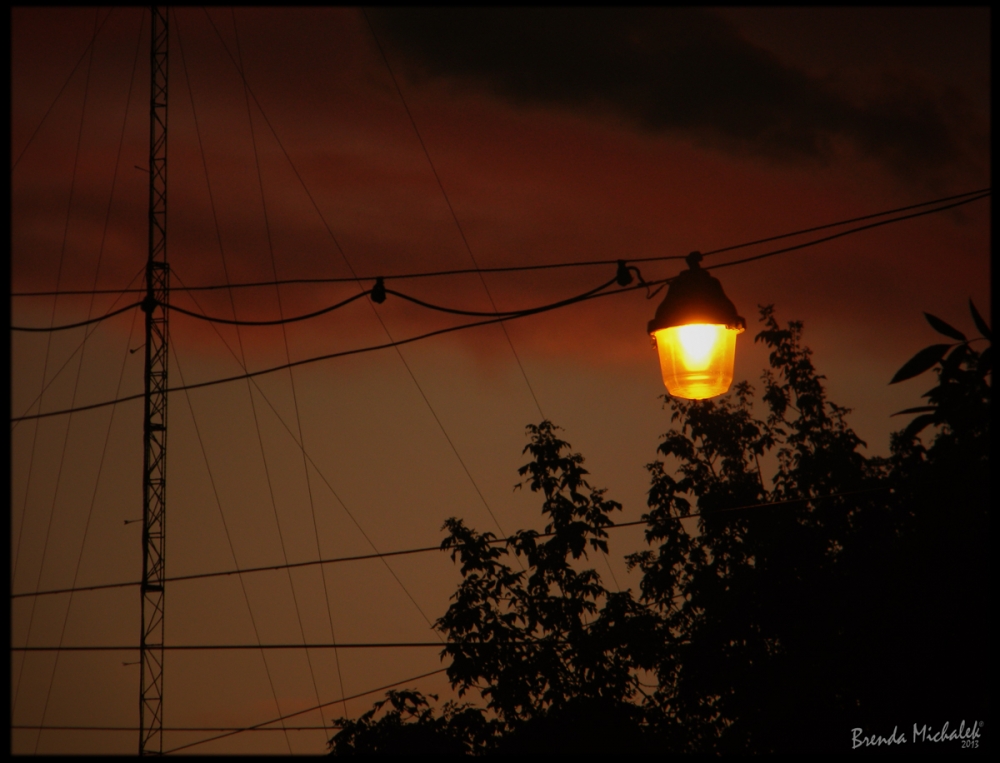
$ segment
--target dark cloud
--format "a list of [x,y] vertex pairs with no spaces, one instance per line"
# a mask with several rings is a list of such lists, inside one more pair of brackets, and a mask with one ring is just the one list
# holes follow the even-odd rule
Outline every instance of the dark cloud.
[[616,10],[552,9],[483,10],[479,9],[396,9],[368,11],[377,32],[411,78],[445,78],[482,89],[521,105],[553,105],[623,117],[651,131],[677,133],[725,150],[792,161],[828,159],[844,143],[862,155],[877,158],[897,172],[911,177],[921,171],[936,171],[955,160],[960,150],[936,96],[912,82],[887,81],[850,96],[836,88],[833,81],[799,70],[740,36],[736,27],[710,12],[696,9],[638,9]]

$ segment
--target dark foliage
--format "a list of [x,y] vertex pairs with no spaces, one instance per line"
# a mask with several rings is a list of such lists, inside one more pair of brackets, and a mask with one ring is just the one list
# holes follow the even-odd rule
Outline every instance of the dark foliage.
[[[528,428],[530,461],[520,469],[523,484],[542,496],[547,535],[525,530],[502,540],[450,518],[443,546],[461,566],[463,581],[436,627],[448,637],[449,678],[461,697],[475,688],[486,707],[448,703],[436,714],[419,692],[390,692],[389,697],[330,740],[334,754],[418,751],[445,753],[828,752],[850,749],[850,729],[887,734],[896,726],[980,720],[988,708],[989,455],[990,349],[978,353],[970,345],[990,338],[990,329],[970,302],[979,340],[928,314],[931,326],[957,343],[929,347],[902,367],[892,384],[936,368],[937,385],[924,395],[928,404],[899,412],[921,414],[892,438],[890,458],[867,458],[859,450],[864,444],[845,422],[849,411],[829,401],[795,321],[782,329],[769,306],[761,309],[762,329],[755,339],[770,348],[770,369],[762,375],[764,416],[754,416],[752,387],[743,381],[721,400],[667,400],[674,426],[657,449],[663,459],[651,463],[646,535],[649,549],[626,557],[642,574],[638,595],[607,590],[594,570],[582,564],[590,552],[607,551],[606,529],[621,506],[587,483],[583,461],[547,422]],[[936,428],[928,446],[917,436],[929,426]]]
[[[373,708],[356,720],[346,722],[332,743],[335,755],[398,755],[418,753],[439,756],[464,755],[482,750],[495,732],[480,710],[467,705],[446,703],[438,715],[420,692],[389,690],[385,699],[375,703]],[[386,704],[390,709],[376,720],[377,716]],[[436,701],[436,695],[430,695]]]

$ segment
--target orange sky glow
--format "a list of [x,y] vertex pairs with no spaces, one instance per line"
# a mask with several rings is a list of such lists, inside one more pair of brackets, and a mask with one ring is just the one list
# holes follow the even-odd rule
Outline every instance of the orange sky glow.
[[[605,11],[371,12],[371,20],[420,134],[416,134],[363,15],[351,8],[171,10],[168,255],[176,287],[313,277],[384,276],[386,286],[427,301],[478,312],[493,309],[479,275],[393,280],[395,274],[454,269],[642,258],[706,251],[989,186],[989,9],[762,9]],[[585,458],[594,483],[624,505],[621,522],[640,518],[659,436],[670,428],[656,356],[645,329],[659,302],[639,289],[507,323],[474,328],[391,349],[303,365],[282,373],[170,395],[168,574],[176,575],[359,554],[391,550],[438,544],[446,517],[496,533],[543,525],[535,495],[514,490],[527,425],[549,417]],[[71,323],[138,299],[136,295],[18,297],[17,292],[126,288],[146,261],[149,10],[14,8],[11,31],[11,320],[16,327]],[[758,305],[775,304],[779,321],[800,320],[832,401],[854,410],[848,418],[874,455],[888,454],[889,434],[906,422],[889,414],[918,403],[927,380],[887,386],[895,370],[937,336],[921,316],[927,310],[972,335],[968,299],[987,317],[991,312],[990,200],[714,272],[749,325],[737,344],[736,379],[757,383],[768,355],[757,343]],[[11,592],[139,579],[141,514],[142,406],[138,402],[11,424]],[[442,615],[460,575],[446,555],[431,552],[390,562],[405,590],[378,560],[265,573],[168,586],[166,638],[171,643],[255,643],[330,641],[395,641],[435,639],[426,622]],[[244,726],[441,668],[436,650],[316,650],[261,653],[168,653],[165,726]],[[403,339],[469,320],[429,311],[391,296],[380,306],[363,299],[321,318],[281,327],[233,328],[171,314],[171,385],[211,380],[283,363]],[[85,329],[46,334],[12,332],[11,416],[34,412],[51,411],[142,392],[142,315],[135,309],[102,323],[77,354]],[[132,653],[11,653],[12,724],[135,726],[138,682]],[[13,599],[11,645],[130,644],[139,633],[137,589]],[[266,320],[309,312],[359,293],[352,282],[173,295],[178,306],[226,318]],[[615,276],[614,265],[483,275],[499,310],[528,308],[581,293]],[[13,753],[134,753],[138,733],[14,729]],[[185,753],[322,753],[326,731],[250,732],[186,749]],[[601,574],[636,589],[622,557],[642,545],[641,529],[614,531],[608,560],[589,560]],[[683,260],[640,263],[647,281],[675,276]],[[342,703],[297,717],[296,725],[324,725],[346,709]],[[780,241],[705,258],[709,266],[782,246]],[[212,736],[206,732],[170,731],[167,749]],[[411,685],[450,697],[440,673]],[[377,693],[345,703],[352,718],[369,708]],[[248,99],[233,61],[238,45],[253,98]],[[72,77],[97,22],[105,25]]]

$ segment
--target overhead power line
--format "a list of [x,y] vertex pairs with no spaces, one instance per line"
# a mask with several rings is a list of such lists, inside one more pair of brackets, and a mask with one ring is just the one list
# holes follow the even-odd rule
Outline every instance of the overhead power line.
[[246,731],[254,730],[290,719],[307,713],[314,712],[323,708],[359,698],[390,689],[400,685],[410,683],[445,672],[447,668],[441,668],[436,670],[428,672],[409,678],[349,696],[343,697],[271,719],[237,730],[187,744],[167,750],[163,754],[169,754],[198,745],[224,738]]
[[[162,732],[209,732],[230,731],[234,732],[247,731],[321,731],[338,730],[344,727],[339,725],[319,726],[295,726],[258,728],[235,727],[183,726],[162,728]],[[12,725],[11,728],[17,730],[59,730],[63,731],[136,732],[142,730],[136,726],[94,726],[72,725]]]
[[[169,392],[206,387],[268,374],[320,361],[397,347],[431,337],[514,319],[521,318],[592,299],[654,286],[671,282],[673,278],[665,278],[624,287],[612,292],[601,292],[611,283],[603,285],[576,297],[546,306],[531,309],[507,316],[495,317],[428,332],[405,339],[307,358],[256,371],[184,386],[169,388]],[[749,257],[709,266],[704,269],[709,270],[741,264],[803,249],[866,230],[951,209],[989,197],[990,193],[986,192],[981,195],[935,208],[869,224],[800,244],[771,251]],[[143,398],[143,393],[98,403],[47,412],[13,417],[10,422],[43,418],[99,408]],[[639,260],[623,261],[614,262],[634,262]]]
[[[524,312],[507,318],[492,318],[431,331],[405,339],[308,358],[268,368],[224,378],[168,388],[168,392],[175,392],[211,386],[265,375],[290,368],[313,363],[323,360],[338,358],[406,345],[424,339],[474,327],[490,325],[499,321],[525,317],[553,309],[553,306]],[[12,422],[42,418],[95,409],[144,398],[143,392],[89,405],[36,414],[29,414],[12,418]],[[626,287],[618,291],[583,295],[572,301],[579,302],[601,296],[606,296],[645,287],[641,284],[633,287]],[[670,279],[646,283],[646,286],[664,283]]]
[[939,207],[872,223],[811,241],[804,244],[792,246],[777,250],[706,267],[706,271],[750,262],[815,245],[843,237],[855,233],[883,226],[889,224],[919,217],[947,210],[989,197],[991,193],[987,191],[977,196]]
[[[372,642],[265,644],[195,645],[162,645],[157,648],[169,651],[188,651],[248,650],[343,649],[382,648],[416,648],[466,645],[465,642],[450,642],[428,641],[426,642]],[[141,645],[89,645],[67,646],[37,646],[11,647],[12,652],[70,652],[137,651],[141,649]],[[535,643],[526,640],[524,643]]]
[[121,308],[90,319],[69,324],[47,327],[31,327],[11,326],[11,331],[32,332],[53,332],[77,328],[101,322],[109,318],[113,317],[142,305],[142,302],[135,302]]
[[[392,289],[385,289],[385,294],[395,296],[428,309],[450,314],[474,317],[516,317],[525,310],[491,311],[474,311],[451,308],[424,301]],[[527,311],[545,309],[550,309],[575,302],[579,297],[573,297],[537,308],[532,308]],[[601,289],[606,288],[616,281],[612,279],[601,286],[585,293],[590,294]]]
[[[464,316],[514,318],[519,316],[553,309],[579,301],[583,297],[591,295],[615,283],[617,279],[613,278],[600,286],[578,295],[541,306],[525,309],[500,312],[492,311],[470,311],[434,304],[392,289],[385,289],[382,283],[382,279],[378,279],[374,288],[362,292],[327,307],[298,316],[261,321],[230,319],[210,316],[171,304],[163,306],[173,311],[207,322],[239,326],[274,326],[298,322],[318,317],[346,306],[369,294],[378,302],[384,301],[386,295],[390,294],[425,308],[444,313]],[[12,326],[10,330],[32,332],[50,332],[76,328],[96,323],[115,316],[136,307],[147,309],[148,304],[159,305],[157,300],[148,300],[141,302],[136,302],[100,316],[85,321],[49,327],[28,327]]]
[[911,210],[943,203],[972,196],[989,195],[991,191],[991,186],[981,189],[909,205],[881,212],[874,213],[803,229],[796,231],[760,239],[753,241],[702,252],[703,256],[709,256],[761,244],[841,226]]
[[[43,395],[69,365],[69,364],[77,355],[83,351],[89,338],[97,328],[96,323],[95,326],[87,330],[83,339],[67,357],[59,368],[43,383],[41,391],[23,410],[23,415],[40,403]],[[144,264],[136,273],[130,281],[129,286],[137,279],[144,274],[145,268]],[[118,296],[108,309],[110,311],[124,294],[125,292],[118,291]],[[18,422],[15,421],[12,431],[17,428]]]
[[[376,559],[454,549],[444,549],[439,545],[385,552],[332,558],[285,564],[272,565],[169,577],[165,578],[165,582],[179,582],[252,573]],[[875,487],[820,496],[815,496],[716,509],[705,512],[692,512],[676,518],[683,519],[757,508],[762,508],[825,500],[877,492],[893,492],[893,487]],[[105,590],[138,586],[138,581],[121,583],[101,584],[90,586],[17,593],[11,595],[12,599],[88,591]],[[648,524],[644,519],[607,525],[603,529],[615,529]],[[490,540],[494,545],[514,540],[512,536]],[[537,533],[538,538],[552,537],[555,532]]]
[[[170,291],[203,291],[266,287],[278,285],[353,283],[359,281],[374,281],[381,277],[387,280],[396,280],[490,273],[527,272],[539,270],[616,265],[618,259],[593,260],[520,266],[511,266],[457,269],[407,273],[393,275],[328,278],[306,278],[179,287],[173,287]],[[960,199],[974,201],[991,194],[991,187],[972,191],[811,227],[702,252],[703,256],[710,256],[775,241],[908,211]],[[11,297],[35,297],[61,295],[118,294],[122,289],[102,289],[96,290],[34,291],[14,292]],[[628,263],[638,263],[677,260],[683,260],[686,255],[666,255],[662,256],[624,259]],[[125,289],[125,293],[144,293],[143,289]]]
[[346,306],[371,293],[371,289],[360,293],[327,307],[302,315],[274,320],[258,321],[229,319],[209,316],[182,308],[172,304],[168,307],[173,311],[204,321],[229,325],[244,326],[271,326],[287,324],[311,319],[331,312]]

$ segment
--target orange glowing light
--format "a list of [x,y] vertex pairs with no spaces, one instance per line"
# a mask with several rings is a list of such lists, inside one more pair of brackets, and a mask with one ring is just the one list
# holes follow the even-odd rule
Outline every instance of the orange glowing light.
[[671,396],[690,399],[705,399],[725,393],[732,383],[734,371],[736,337],[740,330],[719,324],[690,324],[660,329],[654,333],[664,383]]
[[735,357],[736,336],[745,330],[745,320],[737,314],[735,306],[725,295],[719,282],[700,267],[701,254],[694,252],[686,258],[690,268],[673,279],[666,295],[648,329],[657,348],[663,381],[671,396],[690,399],[705,399],[726,393],[733,381]]

